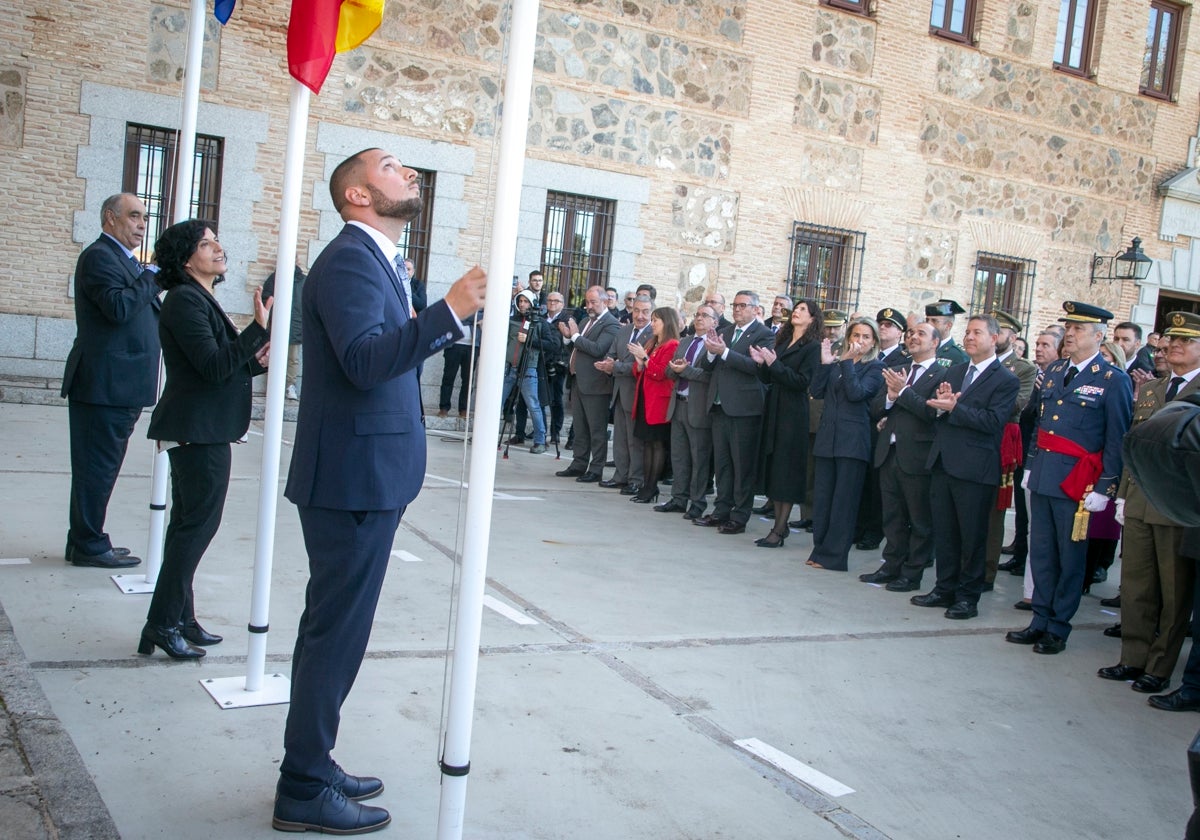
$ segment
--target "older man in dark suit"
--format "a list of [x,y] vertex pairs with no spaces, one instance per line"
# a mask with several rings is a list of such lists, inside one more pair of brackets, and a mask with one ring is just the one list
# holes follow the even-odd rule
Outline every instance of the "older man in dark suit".
[[925,607],[945,607],[946,619],[968,619],[977,616],[977,603],[984,586],[987,524],[1000,481],[1000,445],[1004,427],[1020,390],[1017,378],[996,359],[995,346],[1000,327],[992,315],[974,315],[968,321],[963,344],[970,361],[951,367],[928,405],[938,411],[927,465],[931,470],[931,505],[934,514],[937,582],[932,592],[911,598],[912,604]]
[[757,364],[749,354],[749,346],[773,345],[774,335],[767,326],[757,319],[758,294],[744,289],[736,294],[732,305],[734,324],[706,338],[701,366],[711,374],[708,399],[712,422],[717,495],[712,514],[695,519],[692,524],[715,527],[723,534],[742,534],[750,516],[755,488],[758,440],[765,397],[764,386],[757,376]]
[[924,569],[934,558],[934,526],[930,500],[930,471],[927,465],[937,411],[927,404],[948,370],[936,362],[935,354],[940,338],[932,324],[923,322],[908,328],[905,345],[911,357],[911,367],[906,369],[883,368],[886,389],[875,398],[872,412],[882,414],[874,452],[874,463],[878,470],[882,499],[882,520],[886,543],[883,550],[884,563],[878,570],[860,575],[862,582],[884,584],[889,591],[908,592],[919,588]]
[[573,378],[572,397],[572,432],[574,441],[573,460],[568,467],[555,473],[558,477],[574,477],[579,483],[597,483],[602,481],[603,468],[607,458],[607,416],[612,393],[612,375],[596,367],[596,363],[604,359],[611,348],[620,327],[618,320],[607,309],[607,291],[601,286],[592,286],[585,291],[585,310],[588,318],[581,327],[573,317],[558,325],[560,332],[568,342],[568,369]]
[[596,363],[596,368],[612,376],[612,395],[613,457],[615,471],[611,479],[600,481],[600,487],[621,488],[622,495],[634,495],[640,490],[644,478],[642,442],[634,437],[634,425],[632,411],[637,383],[634,376],[634,358],[628,349],[631,342],[646,345],[653,337],[650,321],[652,302],[647,294],[636,295],[632,305],[630,321],[621,325],[605,358]]
[[676,406],[671,422],[671,456],[673,475],[671,499],[653,508],[662,513],[680,512],[686,519],[694,520],[704,515],[712,467],[712,425],[708,410],[708,389],[709,373],[698,365],[705,352],[705,338],[715,329],[716,315],[711,306],[701,305],[695,312],[692,325],[693,336],[682,338],[667,371],[667,377],[676,381]]
[[158,331],[159,291],[153,272],[142,268],[135,253],[142,245],[146,229],[146,207],[135,195],[123,193],[106,198],[101,207],[102,235],[79,255],[74,276],[77,335],[66,363],[61,394],[68,399],[72,475],[66,557],[73,565],[118,568],[136,565],[141,561],[126,548],[113,546],[104,528],[107,508],[133,429],[143,408],[156,402],[160,347]]
[[367,149],[341,162],[329,178],[333,204],[347,224],[312,265],[303,300],[305,380],[286,495],[297,506],[309,559],[310,578],[292,662],[292,691],[273,820],[276,829],[351,834],[382,828],[391,819],[386,810],[359,803],[383,791],[380,779],[348,775],[332,760],[342,705],[355,680],[366,647],[396,528],[404,511],[420,490],[425,470],[425,442],[417,377],[417,365],[463,335],[462,321],[483,307],[487,276],[477,266],[453,284],[443,298],[412,318],[407,275],[394,244],[422,207],[417,173],[381,149]]

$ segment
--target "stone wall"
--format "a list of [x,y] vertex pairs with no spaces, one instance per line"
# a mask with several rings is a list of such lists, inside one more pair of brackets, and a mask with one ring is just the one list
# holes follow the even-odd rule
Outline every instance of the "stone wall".
[[25,69],[14,66],[0,66],[0,147],[17,148],[22,145],[24,130],[25,106]]

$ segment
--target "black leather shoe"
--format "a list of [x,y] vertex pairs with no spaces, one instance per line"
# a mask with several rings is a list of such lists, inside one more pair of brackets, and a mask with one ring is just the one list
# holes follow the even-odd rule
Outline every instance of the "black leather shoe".
[[1122,638],[1121,623],[1119,622],[1103,630],[1103,634],[1109,637],[1118,638]]
[[626,484],[620,491],[620,494],[624,496],[636,496],[641,490],[643,486],[639,483],[631,483]]
[[569,467],[565,469],[555,472],[555,475],[559,477],[575,477],[582,476],[585,472],[577,468]]
[[766,515],[773,516],[774,510],[774,505],[769,501],[758,507],[753,507],[751,510],[752,513],[758,515]]
[[1041,639],[1033,644],[1033,652],[1037,654],[1046,655],[1055,655],[1065,650],[1067,640],[1057,635],[1049,632],[1045,632]]
[[1104,598],[1100,600],[1101,607],[1102,606],[1113,608],[1121,608],[1121,597],[1119,593],[1118,595],[1110,598]]
[[899,592],[909,592],[918,590],[920,587],[920,581],[910,579],[902,577],[899,577],[887,583],[885,587],[886,591]]
[[[113,546],[111,549],[113,555],[118,558],[130,557],[131,551],[128,547]],[[71,562],[73,558],[74,548],[72,544],[68,542],[65,547],[64,552],[64,557],[67,562]]]
[[602,479],[601,474],[588,472],[578,476],[575,480],[579,483],[599,483]]
[[598,482],[598,486],[608,489],[611,488],[623,488],[627,486],[627,482],[623,481],[618,481],[614,479],[606,479]]
[[1106,581],[1108,577],[1108,570],[1102,567],[1097,567],[1094,571],[1091,580],[1091,584],[1101,583]]
[[1182,712],[1187,711],[1200,711],[1200,691],[1186,687],[1182,687],[1165,695],[1147,698],[1149,705],[1161,710]]
[[79,567],[96,567],[113,569],[130,567],[140,565],[140,558],[127,553],[123,555],[117,555],[115,549],[96,555],[85,555],[78,552],[72,552],[70,563]]
[[525,438],[522,436],[517,436],[515,435],[506,440],[506,444],[513,445],[520,445],[525,443]]
[[1144,669],[1133,666],[1119,664],[1114,666],[1109,666],[1098,669],[1097,675],[1101,678],[1109,680],[1120,681],[1136,680],[1144,674]]
[[1024,563],[1016,560],[1015,558],[1010,560],[999,563],[997,567],[998,571],[1010,572],[1019,565],[1022,567],[1022,574]]
[[1007,632],[1005,636],[1005,641],[1016,644],[1025,645],[1032,645],[1041,641],[1048,634],[1043,630],[1034,628],[1030,626],[1020,630]]
[[673,498],[667,501],[654,507],[654,511],[664,513],[685,512],[686,508],[678,503]]
[[1032,604],[1028,601],[1022,600],[1013,604],[1013,608],[1018,610],[1027,611],[1032,611]]
[[1020,562],[1019,564],[1015,564],[1007,570],[1011,575],[1023,577],[1026,570],[1026,566],[1025,562]]
[[963,620],[977,617],[978,613],[976,605],[968,601],[957,601],[945,611],[944,617],[948,619]]
[[1141,676],[1134,680],[1131,686],[1132,690],[1142,693],[1153,694],[1157,694],[1166,690],[1169,685],[1169,678],[1156,676],[1144,672]]
[[870,538],[866,538],[856,543],[855,548],[859,550],[869,551],[877,549],[882,544],[882,539]]
[[682,518],[685,520],[694,521],[703,517],[704,515],[703,510],[697,511],[690,509],[684,513]]
[[917,606],[924,607],[939,607],[946,608],[950,607],[954,604],[954,600],[952,596],[948,594],[939,594],[936,590],[925,594],[914,596],[910,599],[910,603]]
[[334,773],[331,784],[341,788],[347,799],[358,802],[373,798],[381,794],[385,788],[381,779],[369,776],[355,776],[348,774],[339,766],[335,764]]
[[[1001,550],[1001,554],[1006,556],[1010,556],[1015,554],[1016,548],[1016,544],[1015,543],[1002,546]],[[1005,564],[1000,564],[1002,565],[998,568],[1005,569]]]
[[348,798],[337,786],[330,785],[313,799],[305,800],[296,799],[277,793],[271,827],[282,831],[297,832],[312,831],[342,835],[361,834],[381,829],[390,822],[390,815],[385,809],[361,804]]
[[881,571],[875,571],[875,572],[860,574],[858,579],[862,582],[880,584],[885,584],[898,579],[898,575],[888,574]]
[[144,655],[151,655],[155,647],[159,647],[172,659],[183,660],[198,659],[206,655],[206,651],[200,648],[194,647],[187,643],[182,636],[177,626],[167,627],[155,627],[147,623],[143,628],[137,652]]
[[215,645],[223,641],[223,637],[219,635],[209,633],[193,619],[190,621],[181,623],[180,628],[180,633],[184,639],[192,645],[201,646],[206,646]]
[[728,517],[721,517],[713,514],[699,517],[693,520],[693,525],[704,527],[716,527],[720,526],[728,521]]
[[717,529],[718,533],[724,535],[733,535],[745,533],[745,524],[731,520],[727,520],[719,525]]
[[798,530],[810,530],[813,526],[813,521],[810,519],[800,519],[787,522],[790,528]]

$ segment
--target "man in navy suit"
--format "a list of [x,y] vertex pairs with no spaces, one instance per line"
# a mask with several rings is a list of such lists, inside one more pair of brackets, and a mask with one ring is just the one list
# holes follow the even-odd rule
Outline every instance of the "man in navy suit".
[[1034,616],[1028,628],[1006,634],[1007,642],[1033,646],[1035,653],[1056,654],[1065,649],[1072,618],[1080,602],[1086,563],[1087,539],[1072,536],[1077,511],[1100,512],[1115,496],[1122,469],[1122,441],[1130,426],[1133,404],[1131,380],[1127,374],[1105,361],[1099,351],[1111,313],[1099,307],[1067,300],[1063,305],[1066,324],[1063,347],[1069,357],[1051,363],[1044,372],[1038,395],[1036,440],[1026,464],[1030,493],[1030,561],[1034,587],[1032,603]]
[[346,226],[318,257],[309,274],[303,300],[305,388],[301,396],[295,444],[285,495],[297,505],[309,559],[310,579],[292,662],[292,691],[273,820],[276,829],[350,834],[376,830],[391,821],[387,810],[359,804],[383,791],[379,778],[349,776],[332,760],[342,705],[353,684],[364,655],[395,532],[406,507],[421,490],[426,455],[417,372],[419,364],[463,335],[462,321],[484,306],[486,274],[477,266],[453,284],[444,297],[413,318],[406,275],[395,244],[421,207],[417,173],[381,149],[367,149],[338,164],[330,178],[331,197]]
[[146,207],[134,194],[122,193],[106,198],[101,207],[102,235],[79,255],[74,276],[77,335],[65,366],[61,396],[68,398],[72,476],[66,559],[77,566],[117,568],[140,564],[127,548],[113,546],[104,528],[107,508],[134,427],[143,407],[156,403],[160,348],[158,331],[159,291],[153,271],[143,269],[133,251],[141,247],[146,232]]
[[1000,329],[994,316],[979,314],[968,319],[963,346],[969,362],[952,366],[927,405],[937,410],[933,439],[926,465],[931,471],[931,505],[935,522],[936,584],[931,592],[911,598],[912,604],[925,607],[945,607],[945,618],[962,620],[975,617],[984,584],[987,526],[1001,477],[999,453],[1004,427],[1017,399],[1020,381],[996,359],[996,342]]

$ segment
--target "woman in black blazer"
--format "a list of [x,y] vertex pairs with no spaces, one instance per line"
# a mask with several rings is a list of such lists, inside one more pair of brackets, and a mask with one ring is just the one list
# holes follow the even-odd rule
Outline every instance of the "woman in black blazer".
[[811,385],[812,396],[824,399],[824,408],[814,444],[815,476],[813,510],[813,550],[806,563],[815,568],[846,571],[849,550],[852,543],[863,484],[872,455],[870,435],[871,422],[869,408],[872,399],[883,386],[882,366],[878,359],[879,338],[877,324],[869,318],[856,318],[850,322],[841,355],[835,355],[829,340],[822,341],[820,365]]
[[212,231],[202,221],[188,220],[169,227],[155,244],[159,284],[167,291],[160,314],[159,329],[167,381],[151,419],[148,436],[168,452],[171,467],[172,507],[165,538],[164,558],[137,652],[150,655],[156,645],[174,659],[197,659],[206,653],[200,646],[220,643],[221,637],[206,632],[195,620],[192,585],[196,569],[220,523],[231,470],[231,442],[241,439],[249,427],[251,408],[251,377],[264,371],[269,348],[266,324],[271,301],[262,302],[260,290],[254,291],[254,321],[240,334],[213,296],[213,288],[226,274],[226,257]]
[[788,321],[777,331],[775,348],[750,348],[751,357],[759,364],[758,375],[760,380],[770,385],[763,414],[763,424],[759,450],[759,487],[774,504],[774,525],[768,535],[756,541],[757,546],[767,548],[781,547],[789,533],[787,523],[794,504],[806,502],[809,416],[809,386],[819,362],[823,322],[821,308],[813,300],[801,300],[795,304]]

